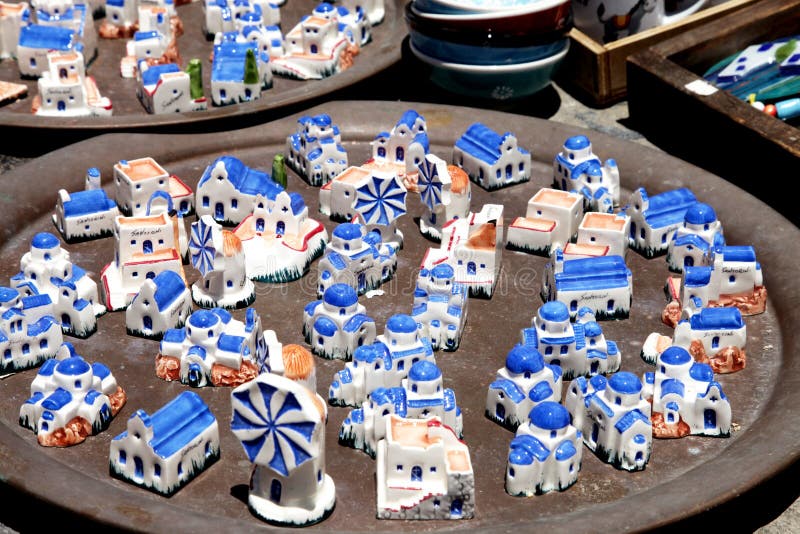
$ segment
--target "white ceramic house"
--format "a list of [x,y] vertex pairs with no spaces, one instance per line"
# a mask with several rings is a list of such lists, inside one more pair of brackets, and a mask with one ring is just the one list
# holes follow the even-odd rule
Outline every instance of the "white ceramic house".
[[216,418],[199,395],[190,391],[185,391],[151,414],[139,408],[128,420],[126,430],[112,439],[109,454],[110,471],[113,476],[165,496],[172,495],[216,461],[220,454],[219,428]]
[[457,437],[455,432],[435,417],[419,420],[407,419],[394,415],[386,419],[385,438],[378,442],[376,465],[377,475],[377,518],[382,519],[471,519],[475,513],[475,482],[468,446]]
[[565,260],[562,250],[556,249],[551,261],[546,264],[541,291],[542,300],[546,302],[557,300],[565,304],[573,317],[583,307],[589,308],[598,320],[627,318],[630,312],[633,288],[631,271],[627,266],[622,256],[607,256]]
[[433,154],[427,154],[424,159],[417,167],[417,182],[416,186],[423,204],[423,211],[419,219],[419,228],[423,235],[437,242],[441,240],[443,225],[452,219],[468,217],[470,211],[471,199],[471,188],[468,175],[460,168],[454,165],[447,165],[445,161]]
[[604,162],[594,154],[590,140],[585,135],[577,135],[568,138],[564,144],[561,152],[556,155],[553,163],[554,177],[553,184],[554,188],[581,194],[584,198],[586,210],[598,212],[611,213],[614,207],[620,205],[620,180],[619,171],[615,159],[609,159]]
[[246,273],[249,278],[264,282],[282,283],[298,279],[308,272],[311,262],[322,254],[328,240],[327,231],[321,223],[308,217],[308,209],[301,195],[295,192],[289,193],[281,191],[272,202],[260,195],[256,197],[253,213],[247,217],[235,228],[234,233],[241,241],[245,256]]
[[138,0],[105,0],[105,19],[99,29],[101,36],[107,38],[112,36],[117,37],[128,37],[132,35],[135,30],[138,19]]
[[385,9],[384,0],[342,0],[340,4],[352,12],[362,10],[365,14],[371,25],[374,26],[381,23],[385,16]]
[[31,242],[31,249],[20,259],[20,271],[10,279],[11,285],[20,291],[25,296],[45,294],[49,296],[53,304],[53,313],[59,322],[64,333],[81,338],[87,338],[97,330],[97,317],[105,313],[106,309],[98,297],[97,283],[91,279],[85,270],[71,262],[69,253],[62,248],[57,237],[49,233],[43,232],[35,235]]
[[421,360],[412,365],[407,378],[403,379],[400,386],[391,388],[379,388],[373,391],[362,407],[354,409],[345,417],[339,432],[339,444],[361,450],[374,457],[376,453],[378,441],[386,437],[386,419],[394,415],[410,419],[426,419],[432,416],[439,418],[443,424],[452,429],[458,438],[462,437],[463,427],[461,410],[456,401],[455,393],[449,388],[444,388],[441,370],[432,362]]
[[156,358],[156,375],[167,381],[180,381],[193,387],[218,386],[237,386],[254,378],[258,374],[257,361],[264,361],[265,346],[261,318],[253,308],[248,308],[243,322],[239,321],[221,307],[209,310],[197,310],[192,313],[183,328],[167,330],[160,343],[159,352]]
[[542,355],[534,346],[517,344],[507,355],[504,366],[497,370],[495,379],[489,386],[486,397],[485,416],[512,431],[516,431],[519,426],[527,421],[532,408],[545,401],[560,401],[562,388],[562,369],[557,365],[546,364]]
[[283,56],[273,59],[272,70],[276,74],[299,80],[322,79],[347,69],[352,64],[353,56],[357,54],[359,49],[358,41],[349,29],[339,23],[337,17],[326,18],[314,14],[301,18],[299,23],[285,34]]
[[208,215],[204,215],[197,221],[192,223],[189,249],[192,265],[200,271],[201,277],[192,284],[192,299],[200,306],[208,308],[219,307],[234,309],[249,306],[255,299],[255,285],[247,276],[244,248],[241,241],[233,231],[224,229]]
[[272,87],[272,74],[269,55],[259,50],[257,42],[241,42],[224,41],[214,46],[213,61],[211,71],[211,95],[212,103],[216,106],[221,106],[256,100],[260,98],[263,91]]
[[67,28],[73,30],[82,47],[82,51],[85,57],[87,66],[97,55],[97,32],[94,25],[94,19],[91,6],[87,6],[84,1],[74,2],[70,0],[39,0],[31,3],[34,10],[34,17],[37,24],[46,26]]
[[68,53],[73,52],[82,52],[82,48],[73,29],[54,26],[47,26],[36,24],[30,24],[20,27],[19,40],[16,53],[19,72],[22,77],[37,78],[49,69],[47,55],[52,52]]
[[165,213],[151,216],[129,217],[117,216],[115,223],[115,252],[113,260],[101,270],[101,281],[104,295],[103,302],[108,309],[114,311],[126,308],[139,290],[144,280],[153,278],[162,272],[169,270],[176,272],[185,280],[181,255],[178,249],[179,243],[174,242],[177,236],[176,222]]
[[287,165],[312,186],[320,186],[329,182],[344,171],[348,166],[348,157],[347,152],[341,143],[341,136],[338,126],[333,123],[331,117],[325,113],[313,116],[303,116],[298,119],[297,131],[288,136],[286,144]]
[[145,157],[132,160],[121,160],[113,166],[114,173],[113,182],[115,190],[115,198],[121,213],[130,216],[137,216],[146,215],[148,204],[155,193],[161,191],[167,193],[171,197],[176,211],[184,215],[194,214],[193,192],[190,187],[175,175],[169,173],[151,157]]
[[180,63],[181,59],[177,44],[177,33],[178,28],[173,26],[173,18],[165,5],[149,4],[138,6],[138,30],[133,34],[133,38],[126,43],[126,54],[120,59],[120,75],[124,78],[139,78],[141,72],[149,66],[154,66],[159,64]]
[[721,384],[715,380],[712,368],[707,364],[695,362],[687,350],[673,345],[662,352],[656,362],[656,371],[645,373],[643,395],[652,401],[652,413],[653,435],[660,438],[676,438],[691,434],[698,435],[729,437],[731,429],[731,405],[724,393]]
[[510,249],[545,256],[550,256],[551,252],[557,248],[564,248],[566,244],[576,237],[580,223],[584,214],[582,197],[578,194],[549,188],[542,188],[528,200],[525,217],[516,217],[507,229],[506,246]]
[[312,351],[319,356],[329,359],[350,360],[357,346],[372,344],[376,336],[376,327],[373,319],[367,315],[365,307],[359,303],[356,291],[347,284],[339,283],[332,285],[326,289],[321,300],[315,300],[305,306],[303,317],[303,334]]
[[[283,55],[283,35],[277,22],[269,23],[264,20],[264,12],[252,11],[242,14],[234,23],[235,29],[216,33],[212,38],[215,46],[224,42],[255,43],[259,52],[266,54],[270,57],[270,61]],[[273,4],[267,4],[271,6],[267,14],[279,19],[279,9]]]
[[409,190],[413,191],[416,187],[416,180],[417,166],[422,163],[430,148],[425,118],[413,109],[404,112],[398,121],[389,132],[384,131],[379,133],[371,143],[373,157],[362,166],[368,169],[397,174],[403,179],[404,186]]
[[538,350],[544,357],[546,363],[560,366],[566,381],[578,376],[612,373],[619,370],[621,362],[621,354],[615,342],[606,339],[590,308],[579,308],[574,324],[570,319],[570,313],[566,305],[560,301],[550,301],[540,306],[529,328],[522,329],[521,336],[523,345],[530,346]]
[[442,349],[446,351],[454,351],[458,349],[467,319],[468,287],[455,281],[455,270],[448,264],[444,263],[433,267],[430,271],[421,270],[417,278],[411,315],[418,324],[423,335],[429,339],[434,350]]
[[48,360],[41,368],[31,385],[31,396],[20,408],[19,417],[20,425],[35,431],[39,445],[63,447],[75,445],[84,441],[87,436],[97,434],[107,428],[111,420],[126,402],[126,395],[108,368],[100,363],[89,364],[80,356],[75,354],[72,346],[64,346],[59,352],[59,358]]
[[212,38],[219,33],[238,31],[247,26],[257,26],[276,25],[280,24],[280,11],[277,5],[268,1],[256,0],[252,2],[245,0],[204,0],[203,5],[204,15],[204,29],[207,37]]
[[31,19],[30,5],[26,2],[13,3],[9,2],[0,2],[0,59],[16,58],[17,54],[17,47],[19,42],[20,28],[27,25]]
[[624,470],[635,471],[644,469],[649,459],[652,445],[653,429],[650,420],[650,404],[646,398],[642,383],[637,376],[629,372],[624,371],[611,375],[607,380],[599,375],[587,380],[581,376],[572,382],[567,393],[565,404],[570,413],[572,422],[582,432],[584,443],[602,460]]
[[197,186],[195,205],[198,217],[210,214],[216,222],[228,226],[239,225],[247,216],[251,215],[256,207],[256,198],[260,195],[273,202],[283,188],[272,180],[268,173],[248,167],[235,156],[225,155],[214,160],[205,170]]
[[629,247],[648,258],[654,257],[666,253],[676,229],[683,224],[686,211],[697,201],[694,195],[689,189],[683,188],[667,191],[650,197],[644,189],[640,187],[632,193],[627,205],[622,212],[631,218],[629,230]]
[[111,199],[103,189],[91,189],[70,193],[60,188],[52,220],[65,242],[70,243],[112,236],[116,217],[119,213],[116,202]]
[[735,307],[705,308],[685,307],[682,318],[675,327],[674,337],[663,336],[655,332],[650,334],[643,345],[641,355],[646,362],[656,364],[658,354],[673,344],[688,350],[695,360],[710,365],[715,373],[728,373],[742,370],[746,365],[746,325],[739,310]]
[[383,335],[378,336],[374,344],[360,346],[355,349],[352,362],[348,362],[343,369],[335,374],[329,389],[328,402],[333,405],[342,406],[361,406],[376,389],[400,387],[412,366],[419,361],[435,362],[434,352],[428,339],[419,335],[419,330],[413,318],[403,314],[396,314],[388,319]]
[[319,297],[334,284],[347,284],[361,294],[379,287],[393,277],[397,266],[397,252],[395,247],[381,242],[380,235],[376,232],[369,232],[365,226],[357,223],[341,223],[333,230],[331,240],[317,266],[317,293]]
[[370,42],[372,37],[371,32],[372,25],[363,9],[358,9],[352,10],[343,5],[332,6],[330,3],[322,2],[313,10],[312,14],[316,16],[320,16],[324,18],[336,18],[341,25],[344,25],[360,48],[364,46]]
[[155,277],[144,281],[140,288],[139,293],[135,296],[126,310],[126,329],[128,334],[147,338],[160,340],[168,329],[180,328],[185,322],[192,310],[191,294],[183,278],[174,271],[164,271]]
[[529,496],[543,494],[555,490],[564,491],[577,481],[582,459],[581,431],[572,424],[569,412],[558,402],[547,400],[532,408],[524,423],[519,426],[509,448],[505,480],[505,491],[514,496]]
[[232,408],[231,430],[240,441],[250,461],[254,465],[249,484],[248,507],[257,517],[271,523],[287,526],[303,526],[323,521],[332,511],[336,501],[334,481],[325,473],[325,425],[327,418],[327,409],[323,400],[299,382],[274,374],[262,373],[254,380],[235,389],[231,394]]
[[428,248],[419,268],[429,270],[441,263],[447,263],[455,270],[455,281],[468,287],[470,296],[491,298],[500,272],[502,256],[503,230],[503,205],[485,204],[479,213],[471,212],[467,218],[454,219],[446,223],[442,229],[443,233],[440,248]]
[[191,89],[190,73],[180,70],[177,64],[169,63],[161,65],[155,65],[140,69],[139,84],[137,88],[137,96],[148,113],[157,114],[175,113],[193,111],[207,110],[207,100],[205,96],[193,97]]
[[37,366],[55,356],[57,351],[63,340],[63,334],[59,323],[54,314],[52,302],[47,294],[23,297],[17,289],[0,286],[0,351],[3,355],[0,359],[0,374],[14,372]]
[[83,55],[78,51],[54,51],[46,54],[47,69],[43,72],[37,83],[38,87],[38,96],[32,106],[35,114],[45,116],[71,117],[82,116],[110,116],[112,112],[112,102],[106,97],[101,97],[94,78],[85,75]]
[[489,191],[528,181],[531,175],[531,154],[523,148],[518,146],[517,138],[513,133],[507,132],[501,135],[482,123],[476,122],[470,126],[456,142],[452,154],[452,162],[466,171],[471,180],[483,188]]
[[717,218],[714,209],[709,205],[697,201],[687,209],[684,216],[683,224],[677,228],[668,246],[666,261],[671,272],[682,272],[685,266],[703,265],[707,261],[713,257],[713,250],[725,245],[722,224]]
[[567,243],[563,249],[565,259],[574,259],[603,256],[618,256],[625,257],[628,249],[628,237],[630,225],[630,218],[623,214],[592,212],[586,212],[578,228],[578,235],[575,243]]

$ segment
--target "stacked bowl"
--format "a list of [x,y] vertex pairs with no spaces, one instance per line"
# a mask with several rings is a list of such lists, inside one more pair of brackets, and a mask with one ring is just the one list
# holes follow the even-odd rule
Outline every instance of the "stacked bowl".
[[431,67],[431,80],[445,90],[473,97],[502,100],[530,95],[546,87],[568,51],[569,41],[567,34],[572,26],[571,0],[413,0],[405,6],[405,17],[409,30],[409,48],[417,58]]

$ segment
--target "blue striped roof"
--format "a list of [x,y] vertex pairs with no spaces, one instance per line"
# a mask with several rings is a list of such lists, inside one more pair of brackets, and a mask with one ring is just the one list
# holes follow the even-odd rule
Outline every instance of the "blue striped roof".
[[153,430],[153,437],[149,444],[158,456],[165,459],[172,456],[194,440],[198,435],[217,422],[215,417],[199,395],[190,391],[184,391],[149,417]]
[[525,397],[525,396],[517,385],[513,382],[507,379],[499,379],[492,382],[489,387],[490,390],[500,390],[510,399],[516,404],[519,404]]
[[615,427],[619,433],[623,433],[629,429],[637,421],[641,421],[650,426],[650,421],[639,409],[635,409],[625,414],[616,424]]
[[374,320],[365,314],[356,314],[347,321],[342,329],[346,332],[354,332],[358,330],[363,324],[368,323],[374,323]]
[[676,238],[674,244],[676,246],[687,246],[691,245],[696,247],[704,251],[708,251],[710,247],[709,243],[707,242],[701,237],[695,234],[686,234],[688,235],[683,235]]
[[621,255],[608,256],[567,260],[563,262],[563,271],[555,274],[556,287],[560,291],[572,291],[621,287],[626,287],[631,273]]
[[682,223],[687,209],[697,201],[694,195],[689,189],[684,188],[680,188],[649,197],[649,204],[647,209],[643,213],[646,222],[652,228],[662,228]]
[[156,290],[154,296],[158,310],[163,311],[175,302],[186,290],[186,286],[184,281],[180,275],[173,271],[168,270],[160,273],[153,279],[156,286]]
[[535,461],[543,462],[550,456],[550,451],[535,437],[528,435],[521,435],[514,438],[511,443],[509,452],[508,463],[514,465],[531,465]]
[[732,307],[720,307],[716,308],[703,308],[697,313],[690,317],[690,327],[694,330],[738,329],[744,327],[744,322],[741,313],[738,308]]
[[502,136],[484,124],[477,122],[469,126],[465,133],[457,140],[455,146],[465,152],[486,163],[493,164],[502,156],[501,147],[506,137],[512,134],[508,133]]

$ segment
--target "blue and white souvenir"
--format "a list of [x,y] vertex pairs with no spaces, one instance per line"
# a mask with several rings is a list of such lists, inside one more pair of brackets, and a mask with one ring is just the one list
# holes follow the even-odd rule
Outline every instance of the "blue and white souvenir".
[[590,140],[585,135],[577,135],[568,138],[565,142],[561,152],[556,155],[553,163],[554,177],[553,184],[554,188],[581,194],[584,199],[584,205],[587,211],[593,211],[609,213],[620,203],[620,180],[619,171],[615,159],[609,159],[604,162],[594,154]]
[[336,283],[326,289],[321,300],[315,300],[305,306],[303,320],[303,334],[312,351],[319,356],[329,359],[337,359],[350,360],[357,347],[370,344],[375,340],[376,330],[374,320],[367,315],[365,307],[359,303],[356,291],[349,284]]
[[531,176],[531,153],[519,146],[516,136],[512,132],[507,132],[501,135],[482,123],[473,123],[456,142],[453,149],[452,162],[463,169],[476,184],[489,191],[528,181]]

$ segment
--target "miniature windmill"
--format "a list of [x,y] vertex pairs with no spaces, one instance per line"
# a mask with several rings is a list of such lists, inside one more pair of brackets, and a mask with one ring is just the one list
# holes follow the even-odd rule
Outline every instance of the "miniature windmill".
[[406,197],[407,191],[397,174],[374,171],[372,176],[357,188],[354,209],[360,222],[366,225],[368,231],[377,230],[381,236],[384,243],[396,242],[398,246],[402,245],[403,235],[396,227],[396,220],[406,213]]
[[321,398],[303,385],[288,378],[268,373],[263,373],[255,379],[236,388],[232,393],[232,412],[231,429],[241,443],[254,467],[251,476],[248,504],[254,513],[268,522],[298,526],[319,522],[329,515],[335,503],[335,489],[333,481],[325,472],[324,443],[325,439],[326,405]]
[[417,185],[421,199],[425,207],[425,211],[420,217],[419,223],[420,231],[426,236],[436,241],[441,240],[441,228],[449,220],[455,217],[465,217],[469,214],[470,200],[469,179],[462,170],[454,166],[448,166],[444,160],[432,154],[428,154],[417,166],[418,172]]

